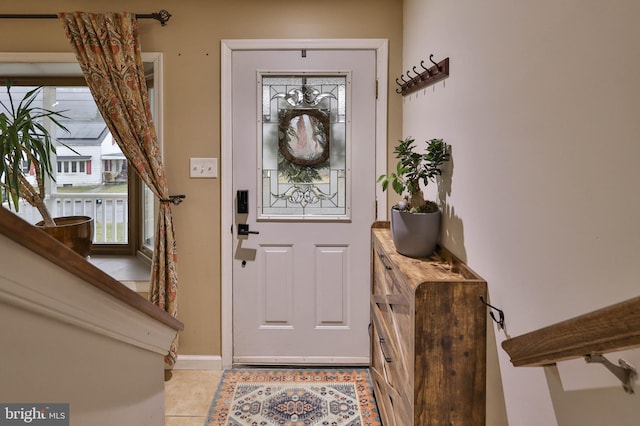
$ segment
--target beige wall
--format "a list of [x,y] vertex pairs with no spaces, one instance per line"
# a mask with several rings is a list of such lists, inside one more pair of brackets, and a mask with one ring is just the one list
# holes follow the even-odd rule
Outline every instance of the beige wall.
[[[562,362],[557,369],[514,368],[499,344],[509,335],[514,336],[638,295],[637,265],[640,260],[640,199],[637,192],[640,185],[640,87],[637,70],[640,66],[638,51],[640,3],[633,0],[619,0],[610,2],[545,0],[539,1],[404,0],[404,70],[435,54],[435,59],[451,58],[451,74],[444,82],[403,99],[403,134],[422,140],[440,136],[452,145],[453,159],[437,194],[434,187],[430,194],[445,203],[444,244],[466,260],[468,264],[488,281],[491,302],[505,311],[507,332],[495,330],[497,345],[488,369],[493,373],[487,396],[499,410],[500,381],[504,388],[504,402],[510,425],[636,425],[640,416],[639,395],[626,395],[619,383],[596,390],[563,390]],[[585,376],[605,368],[579,360],[578,374]],[[488,426],[505,423],[494,409]]]
[[[173,209],[179,253],[179,318],[186,325],[181,337],[180,353],[191,355],[221,355],[220,287],[220,204],[231,200],[220,200],[220,180],[195,180],[188,177],[189,157],[220,157],[220,39],[248,38],[389,38],[390,73],[395,74],[400,70],[402,34],[402,2],[382,0],[330,0],[319,2],[292,0],[261,1],[257,0],[213,1],[208,0],[154,1],[132,0],[87,1],[57,0],[54,7],[49,0],[33,0],[0,5],[0,13],[49,13],[78,10],[94,12],[124,10],[146,14],[165,8],[173,15],[165,28],[153,20],[140,20],[142,50],[164,53],[164,156],[170,192],[187,194],[186,202]],[[0,52],[71,52],[60,24],[54,20],[1,20],[0,25]],[[401,121],[401,99],[390,95],[389,116],[389,134],[392,141],[400,137]]]

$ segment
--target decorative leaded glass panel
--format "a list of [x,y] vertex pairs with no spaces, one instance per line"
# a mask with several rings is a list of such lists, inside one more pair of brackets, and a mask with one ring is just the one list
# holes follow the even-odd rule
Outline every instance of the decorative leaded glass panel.
[[347,75],[283,75],[263,74],[261,78],[262,90],[262,113],[260,118],[262,130],[261,155],[261,192],[260,219],[348,219],[347,181],[348,177],[347,128]]

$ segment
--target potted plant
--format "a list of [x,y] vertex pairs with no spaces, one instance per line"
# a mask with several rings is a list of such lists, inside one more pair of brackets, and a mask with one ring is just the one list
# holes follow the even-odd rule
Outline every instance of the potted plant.
[[[38,210],[43,220],[36,225],[85,257],[89,255],[93,233],[93,219],[85,216],[72,216],[60,218],[53,218],[46,205],[45,178],[54,179],[51,156],[57,152],[52,138],[44,123],[46,119],[62,130],[67,130],[59,120],[67,117],[57,112],[33,105],[42,87],[28,91],[19,102],[15,103],[11,93],[11,85],[7,84],[6,88],[9,100],[7,105],[1,101],[0,120],[0,185],[6,194],[7,202],[10,209],[19,210],[19,199],[22,199]],[[22,171],[33,170],[35,184],[31,183]]]
[[442,173],[442,166],[450,157],[449,146],[441,139],[432,139],[426,142],[426,151],[422,153],[417,152],[414,139],[409,137],[399,141],[394,151],[398,160],[396,171],[386,175],[381,175],[377,181],[382,184],[382,189],[386,191],[390,184],[394,191],[404,198],[391,208],[391,223],[392,235],[396,249],[399,253],[412,257],[425,257],[431,255],[435,249],[438,241],[440,226],[440,211],[438,206],[435,202],[425,199],[420,183],[425,187]]

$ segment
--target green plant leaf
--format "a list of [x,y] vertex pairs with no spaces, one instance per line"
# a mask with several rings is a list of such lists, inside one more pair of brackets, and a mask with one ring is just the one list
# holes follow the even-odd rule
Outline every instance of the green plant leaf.
[[[429,183],[434,181],[435,177],[442,174],[442,164],[450,159],[449,146],[441,139],[432,139],[426,142],[426,152],[422,153],[416,152],[415,139],[408,137],[399,141],[394,150],[396,157],[399,161],[396,165],[396,172],[388,175],[381,175],[377,181],[382,183],[383,190],[387,189],[389,180],[395,192],[402,196],[407,191],[416,204],[421,199],[417,194],[421,194],[420,181],[426,187]],[[425,208],[424,204],[425,200],[423,198],[420,206],[412,206],[412,208]]]
[[[63,130],[68,131],[59,120],[66,117],[60,113],[32,105],[43,87],[38,87],[27,92],[20,101],[16,104],[11,92],[11,85],[7,83],[6,88],[9,100],[8,104],[0,102],[5,111],[0,114],[0,173],[3,177],[0,184],[9,194],[9,207],[15,207],[17,212],[19,206],[18,201],[23,188],[27,189],[21,181],[23,167],[30,169],[34,166],[37,170],[36,176],[39,180],[37,188],[38,197],[44,200],[45,196],[41,179],[45,176],[53,178],[51,155],[56,153],[54,142],[42,120],[49,119],[56,126]],[[32,204],[31,200],[27,200]]]
[[392,183],[392,184],[394,191],[400,195],[404,192],[404,185],[398,180],[394,180]]

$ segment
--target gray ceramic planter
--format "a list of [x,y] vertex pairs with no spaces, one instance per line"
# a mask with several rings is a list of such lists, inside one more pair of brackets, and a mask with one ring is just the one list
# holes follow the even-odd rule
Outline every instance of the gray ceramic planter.
[[412,213],[391,208],[391,223],[392,237],[397,251],[401,254],[411,257],[426,257],[431,255],[434,251],[438,243],[440,226],[440,212],[426,213]]

